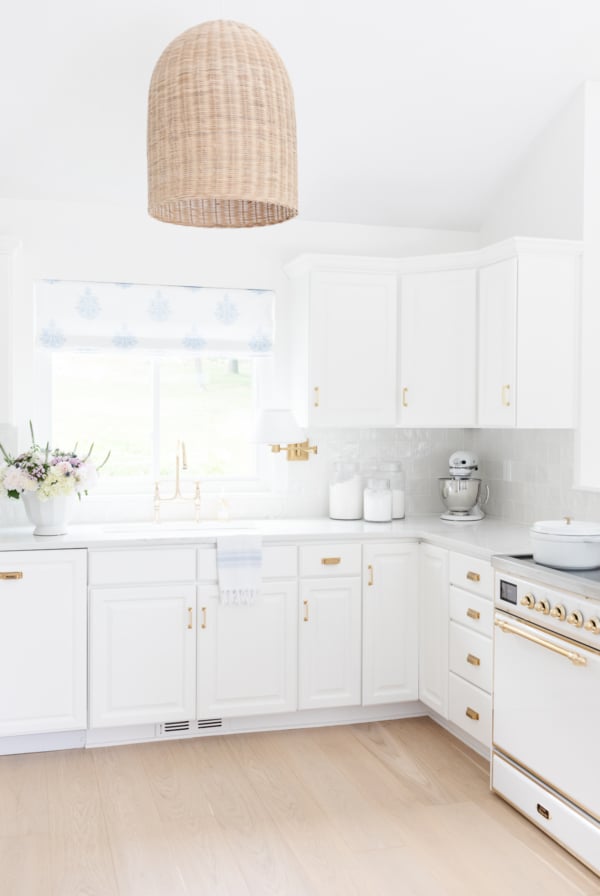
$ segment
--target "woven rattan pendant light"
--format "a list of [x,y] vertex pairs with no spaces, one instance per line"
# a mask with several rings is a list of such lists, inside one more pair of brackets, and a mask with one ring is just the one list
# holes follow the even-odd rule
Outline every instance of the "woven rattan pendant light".
[[280,223],[297,215],[297,159],[294,103],[289,77],[277,51],[257,31],[237,22],[220,20],[207,22],[187,30],[166,47],[155,67],[150,84],[148,120],[148,209],[151,216],[168,223],[204,227],[248,227]]

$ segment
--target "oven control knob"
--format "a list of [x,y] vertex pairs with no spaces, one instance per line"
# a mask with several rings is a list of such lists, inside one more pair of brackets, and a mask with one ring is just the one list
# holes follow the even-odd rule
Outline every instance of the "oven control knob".
[[545,597],[536,602],[534,608],[538,612],[542,613],[547,616],[550,612],[550,603]]
[[596,635],[600,635],[600,619],[597,617],[591,617],[585,624],[584,629]]
[[550,612],[550,616],[555,619],[559,621],[564,621],[567,616],[564,606],[557,604]]
[[583,623],[583,615],[578,609],[576,611],[569,613],[567,617],[567,623],[572,625],[578,628],[582,627]]
[[535,604],[535,598],[533,594],[527,593],[522,597],[520,601],[521,605],[527,608],[533,608]]

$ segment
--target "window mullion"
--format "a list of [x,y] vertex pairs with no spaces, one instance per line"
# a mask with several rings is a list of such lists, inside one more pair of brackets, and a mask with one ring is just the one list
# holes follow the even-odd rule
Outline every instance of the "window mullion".
[[156,482],[160,479],[160,444],[161,440],[160,419],[160,387],[161,383],[160,374],[160,361],[155,359],[152,363],[153,412],[152,449],[153,477]]

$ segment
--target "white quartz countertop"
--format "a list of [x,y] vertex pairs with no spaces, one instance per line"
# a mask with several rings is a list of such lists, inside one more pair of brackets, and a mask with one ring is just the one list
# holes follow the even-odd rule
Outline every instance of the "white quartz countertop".
[[355,541],[420,540],[485,559],[495,554],[527,554],[531,552],[527,527],[488,518],[475,522],[446,522],[434,516],[408,518],[387,523],[371,523],[363,521],[337,521],[326,518],[302,519],[203,521],[197,524],[190,521],[154,523],[150,522],[82,525],[73,525],[66,536],[34,536],[30,528],[0,528],[0,551],[43,549],[92,548],[97,549],[168,544],[215,544],[218,538],[230,534],[256,533],[262,535],[266,543],[304,542],[344,540]]

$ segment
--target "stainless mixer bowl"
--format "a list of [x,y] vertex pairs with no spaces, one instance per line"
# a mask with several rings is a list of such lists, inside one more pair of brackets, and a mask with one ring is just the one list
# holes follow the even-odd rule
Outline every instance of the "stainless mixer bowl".
[[462,479],[458,479],[450,477],[441,477],[439,480],[441,497],[448,511],[460,513],[468,513],[478,502],[481,490],[481,479],[476,478]]

